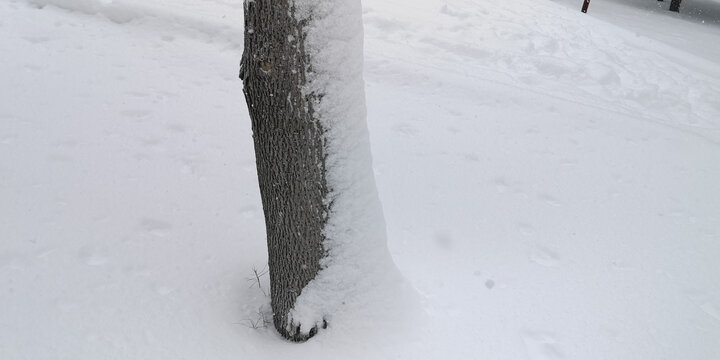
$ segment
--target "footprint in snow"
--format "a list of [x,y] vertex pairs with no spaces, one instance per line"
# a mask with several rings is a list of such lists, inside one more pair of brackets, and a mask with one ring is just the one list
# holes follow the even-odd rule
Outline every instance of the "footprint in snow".
[[526,347],[526,349],[531,360],[547,360],[564,358],[564,355],[555,336],[547,332],[530,332],[530,331],[522,334],[523,341]]
[[363,18],[365,24],[369,27],[375,28],[382,31],[385,34],[391,34],[400,31],[404,29],[404,23],[399,21],[398,19],[393,19],[371,14],[365,14]]
[[556,207],[558,207],[563,206],[561,202],[555,198],[551,196],[546,194],[543,194],[539,196],[539,197],[542,201],[549,205]]
[[26,64],[22,67],[25,69],[29,71],[39,71],[43,69],[43,67],[39,65],[33,64]]
[[103,250],[98,249],[91,246],[85,246],[80,249],[79,253],[79,257],[81,261],[90,266],[102,266],[108,263],[109,259]]
[[442,14],[446,15],[460,19],[464,19],[469,17],[471,15],[466,12],[461,10],[457,10],[448,6],[447,3],[440,8],[439,12]]
[[392,130],[402,135],[409,136],[416,136],[419,132],[419,130],[415,127],[409,124],[405,123],[400,123],[402,124],[397,124],[392,127]]
[[169,232],[172,228],[171,224],[163,221],[149,218],[145,218],[140,221],[140,228],[146,232],[159,237],[163,237],[167,236]]
[[128,110],[124,110],[120,111],[120,115],[126,117],[141,119],[149,116],[151,112],[149,110],[143,109],[126,109]]
[[632,265],[621,260],[612,260],[611,265],[614,270],[623,271],[636,270],[636,268]]
[[699,305],[700,309],[709,316],[719,321],[720,321],[720,311],[713,303],[709,302],[702,303],[704,304]]
[[693,303],[701,309],[705,314],[714,319],[720,321],[720,309],[709,295],[702,291],[690,290],[686,292],[686,296],[688,296]]
[[0,139],[0,144],[5,145],[11,145],[15,143],[17,139],[17,136],[13,135],[8,135],[1,138]]
[[44,43],[50,41],[50,38],[45,36],[24,36],[23,39],[33,44],[39,44]]
[[558,254],[554,251],[544,247],[538,246],[532,253],[530,256],[531,261],[539,265],[547,267],[553,267],[557,266],[560,262],[560,258]]
[[463,155],[464,160],[468,162],[478,162],[480,159],[478,155],[474,153],[467,153]]
[[0,253],[0,270],[4,269],[6,267],[11,267],[16,264],[18,263],[21,258],[21,256],[17,254],[8,252],[4,253]]
[[453,246],[454,241],[452,237],[448,234],[444,233],[436,233],[434,237],[435,244],[440,248],[447,250],[451,249]]
[[176,290],[172,287],[163,285],[155,285],[154,287],[154,291],[159,295],[164,296],[168,295]]
[[174,123],[166,125],[166,129],[170,132],[175,133],[183,133],[186,131],[184,127],[180,124]]
[[495,281],[491,279],[488,279],[485,283],[485,287],[490,290],[491,289],[494,287],[495,287]]
[[494,184],[498,192],[503,193],[507,191],[508,187],[507,181],[505,179],[501,178],[497,178],[494,180]]
[[255,206],[245,206],[237,210],[239,213],[243,218],[248,219],[252,218],[257,217],[259,212],[257,207]]
[[533,235],[535,231],[534,228],[531,224],[525,223],[519,223],[517,227],[518,227],[519,232],[524,235]]

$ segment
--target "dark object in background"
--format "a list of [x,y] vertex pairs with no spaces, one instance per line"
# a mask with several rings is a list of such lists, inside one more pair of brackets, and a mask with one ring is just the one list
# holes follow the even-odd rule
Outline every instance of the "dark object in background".
[[681,0],[672,0],[669,9],[670,11],[679,12],[680,4],[681,4]]
[[587,10],[589,6],[590,0],[584,0],[583,5],[581,10],[583,13],[587,13]]

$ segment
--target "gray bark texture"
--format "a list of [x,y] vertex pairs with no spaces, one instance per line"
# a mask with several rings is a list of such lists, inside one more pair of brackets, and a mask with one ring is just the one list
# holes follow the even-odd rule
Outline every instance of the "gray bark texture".
[[681,3],[681,0],[672,0],[669,9],[670,11],[679,12],[680,7]]
[[[317,328],[301,330],[298,324],[293,324],[289,314],[303,289],[321,269],[320,260],[325,256],[323,231],[329,211],[329,205],[325,202],[328,192],[325,173],[324,131],[319,121],[314,117],[312,104],[320,95],[303,95],[301,88],[306,81],[309,61],[304,48],[305,36],[303,30],[307,23],[295,21],[293,0],[254,0],[245,2],[245,24],[244,53],[241,61],[240,76],[243,81],[243,90],[251,119],[258,177],[266,226],[271,288],[271,302],[274,326],[285,338],[295,341],[305,341],[317,332]],[[324,323],[323,319],[318,319],[318,323]]]

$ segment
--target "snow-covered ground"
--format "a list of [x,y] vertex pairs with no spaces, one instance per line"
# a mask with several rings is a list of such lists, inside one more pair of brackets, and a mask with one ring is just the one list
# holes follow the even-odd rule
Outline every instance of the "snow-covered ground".
[[367,104],[376,175],[387,224],[390,250],[400,271],[417,292],[417,304],[389,319],[382,300],[397,294],[378,292],[362,312],[349,314],[304,345],[286,343],[270,328],[253,328],[267,308],[267,276],[262,277],[263,292],[249,278],[266,263],[264,231],[249,122],[237,74],[242,47],[242,3],[238,0],[0,0],[0,339],[0,359],[443,359],[720,359],[720,36],[720,1],[684,0],[681,14],[667,13],[668,2],[649,0],[594,0],[587,15],[576,0],[365,0],[364,5]]

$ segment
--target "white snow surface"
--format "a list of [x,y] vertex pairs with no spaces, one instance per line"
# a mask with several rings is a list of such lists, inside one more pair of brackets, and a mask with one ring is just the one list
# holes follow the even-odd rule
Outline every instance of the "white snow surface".
[[[378,283],[337,308],[329,327],[305,344],[288,343],[261,322],[270,301],[250,278],[266,264],[264,226],[256,177],[250,125],[237,74],[242,47],[242,2],[223,0],[5,0],[0,2],[0,259],[0,359],[445,359],[720,359],[720,109],[720,3],[713,0],[684,0],[680,15],[665,11],[669,3],[646,0],[594,0],[587,14],[580,13],[581,0],[368,0],[363,2],[367,119],[377,185],[387,225],[387,242],[392,258],[418,299],[408,295],[392,274],[369,273],[363,283]],[[266,274],[260,284],[268,290]]]

